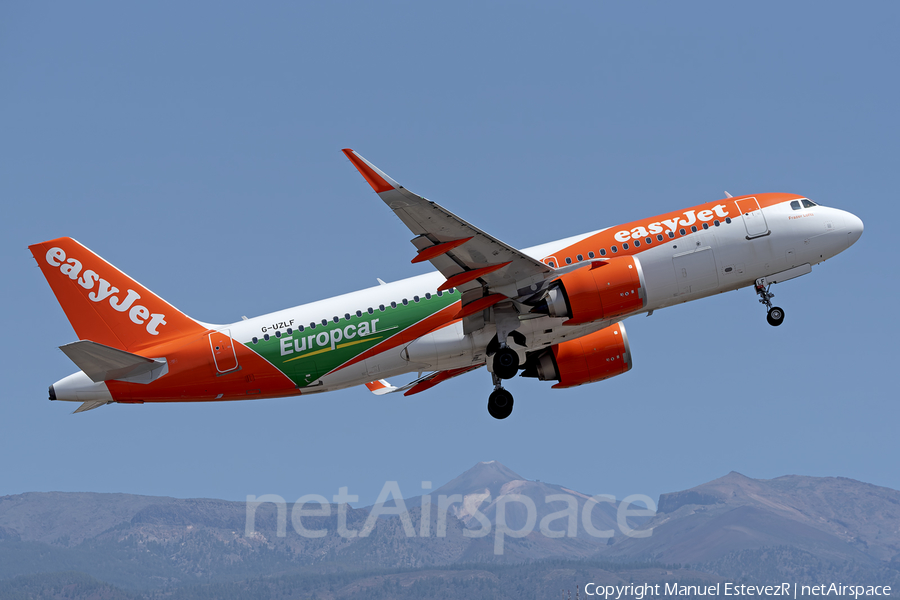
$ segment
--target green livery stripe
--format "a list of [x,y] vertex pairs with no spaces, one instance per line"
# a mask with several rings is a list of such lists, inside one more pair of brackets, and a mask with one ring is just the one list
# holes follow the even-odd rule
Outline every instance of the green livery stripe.
[[[323,353],[333,351],[330,347],[307,353],[307,354],[288,359],[284,361],[285,363],[306,358]],[[355,341],[342,344],[336,346],[335,349],[339,349],[380,339],[384,336],[377,337]]]
[[417,302],[411,300],[405,305],[398,303],[395,308],[387,305],[383,311],[376,308],[373,313],[363,312],[361,316],[351,315],[349,320],[341,316],[336,324],[332,318],[326,325],[305,326],[303,331],[292,330],[291,335],[281,331],[281,337],[273,336],[245,345],[274,365],[302,389],[322,376],[415,324],[459,301],[460,293],[455,289],[453,293],[444,292],[441,296],[433,295],[427,299],[423,297]]

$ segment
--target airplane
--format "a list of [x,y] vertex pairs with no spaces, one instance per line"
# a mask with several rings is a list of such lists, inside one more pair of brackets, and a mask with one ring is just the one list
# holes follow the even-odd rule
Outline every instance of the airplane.
[[[632,354],[623,321],[628,317],[750,286],[766,308],[769,325],[782,325],[785,310],[772,304],[771,286],[810,273],[813,267],[851,247],[863,233],[863,221],[849,212],[819,205],[802,195],[767,193],[726,198],[520,250],[505,243],[439,205],[408,190],[350,148],[343,152],[382,200],[412,232],[413,263],[429,261],[437,271],[268,314],[223,325],[205,323],[189,317],[73,239],[61,237],[29,247],[79,339],[59,347],[81,370],[49,386],[49,399],[80,402],[77,413],[108,404],[256,399],[316,394],[365,384],[376,396],[392,393],[417,394],[449,379],[483,367],[492,374],[493,389],[488,398],[488,413],[498,420],[512,414],[514,396],[501,384],[516,375],[554,382],[553,388],[569,388],[618,376],[632,369]],[[386,378],[416,373],[415,380],[394,387]]]

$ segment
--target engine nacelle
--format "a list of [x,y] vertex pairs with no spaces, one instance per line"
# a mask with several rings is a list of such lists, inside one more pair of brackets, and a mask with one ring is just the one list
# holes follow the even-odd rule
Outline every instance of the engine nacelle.
[[630,371],[632,364],[630,349],[625,329],[621,322],[586,336],[564,342],[540,351],[529,354],[522,376],[535,377],[542,381],[555,380],[559,382],[553,388],[566,388],[599,381]]
[[563,275],[552,284],[543,300],[531,311],[555,317],[567,318],[563,325],[578,325],[616,317],[637,311],[644,307],[646,302],[646,294],[641,267],[638,258],[633,256],[624,256],[600,262],[595,262],[589,267],[584,267]]

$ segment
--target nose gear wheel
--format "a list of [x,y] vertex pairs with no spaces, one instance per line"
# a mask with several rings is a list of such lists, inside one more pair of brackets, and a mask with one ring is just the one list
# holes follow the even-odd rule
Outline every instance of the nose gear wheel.
[[756,280],[755,287],[755,291],[760,297],[759,302],[768,308],[767,317],[767,322],[772,326],[778,326],[783,322],[785,313],[783,309],[772,304],[771,300],[775,295],[769,291],[772,285],[767,282],[766,278],[761,278]]

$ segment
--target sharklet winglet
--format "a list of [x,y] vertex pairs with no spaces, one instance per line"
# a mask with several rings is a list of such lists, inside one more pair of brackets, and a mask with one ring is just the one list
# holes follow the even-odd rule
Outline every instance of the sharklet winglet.
[[376,193],[380,193],[390,191],[400,187],[398,183],[393,180],[388,176],[351,149],[347,148],[342,151],[353,164],[370,185]]

